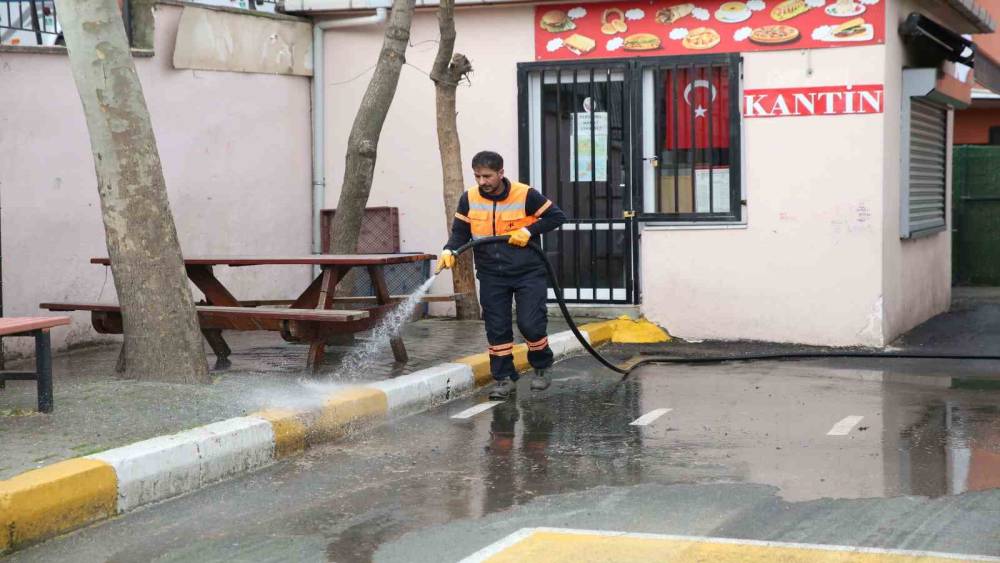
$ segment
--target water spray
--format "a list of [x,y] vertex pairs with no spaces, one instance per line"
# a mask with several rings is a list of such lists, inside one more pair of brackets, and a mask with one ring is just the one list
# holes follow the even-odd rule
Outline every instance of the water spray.
[[[962,360],[979,360],[1000,361],[1000,356],[952,354],[918,354],[902,352],[851,352],[845,351],[823,352],[799,352],[722,356],[691,358],[656,356],[630,360],[623,366],[615,365],[595,350],[576,325],[564,301],[562,289],[557,280],[554,269],[543,250],[536,243],[529,243],[526,248],[538,255],[545,267],[548,279],[561,312],[574,335],[589,354],[593,356],[597,361],[612,371],[621,374],[623,380],[639,367],[656,364],[714,364],[728,362],[836,358],[927,359]],[[478,245],[502,242],[506,243],[510,236],[503,235],[474,239],[454,251],[455,257]]]

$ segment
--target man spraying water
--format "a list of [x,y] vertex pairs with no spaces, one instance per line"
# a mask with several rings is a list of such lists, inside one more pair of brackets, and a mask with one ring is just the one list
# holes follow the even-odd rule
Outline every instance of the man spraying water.
[[545,265],[540,257],[526,248],[529,242],[539,243],[542,234],[558,228],[566,219],[565,214],[542,194],[526,185],[504,178],[503,157],[495,152],[483,151],[473,157],[472,166],[477,184],[461,195],[453,223],[451,235],[438,262],[437,271],[454,267],[456,257],[454,251],[473,239],[509,234],[509,241],[478,245],[474,250],[475,267],[480,284],[480,301],[483,311],[489,347],[491,374],[497,383],[490,394],[491,399],[505,400],[515,392],[518,376],[513,359],[512,298],[516,303],[517,325],[528,346],[528,360],[536,373],[530,384],[532,390],[541,391],[549,387],[550,382],[545,372],[553,364],[553,355],[547,340],[547,289]]

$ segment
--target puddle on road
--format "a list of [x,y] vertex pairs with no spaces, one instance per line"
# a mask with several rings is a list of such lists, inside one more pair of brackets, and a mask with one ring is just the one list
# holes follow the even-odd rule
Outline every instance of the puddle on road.
[[[860,380],[832,382],[831,378],[778,375],[741,376],[737,367],[711,371],[703,370],[683,377],[647,375],[616,386],[614,378],[580,377],[580,372],[557,374],[552,391],[541,396],[522,391],[516,403],[504,403],[472,421],[481,440],[484,513],[509,508],[541,495],[570,492],[598,486],[625,486],[642,483],[700,483],[743,482],[776,486],[785,500],[796,501],[824,498],[866,498],[911,495],[934,497],[1000,488],[1000,391],[969,389],[969,379],[954,387]],[[848,415],[865,416],[846,436],[827,436],[832,425]],[[634,427],[629,423],[656,408],[674,409],[648,427]]]

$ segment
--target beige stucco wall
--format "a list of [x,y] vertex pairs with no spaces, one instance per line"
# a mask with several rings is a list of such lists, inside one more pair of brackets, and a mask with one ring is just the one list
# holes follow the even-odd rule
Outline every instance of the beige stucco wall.
[[[156,57],[135,59],[154,126],[177,229],[185,254],[299,254],[310,252],[310,85],[309,78],[172,69],[171,61],[180,6],[158,6],[156,10]],[[46,301],[115,301],[114,284],[103,268],[88,263],[89,258],[106,254],[94,169],[84,118],[66,56],[0,52],[0,183],[4,316],[39,315],[38,303]],[[239,297],[279,298],[303,288],[310,274],[306,268],[276,268],[219,269],[219,275]],[[75,314],[72,328],[54,331],[55,346],[95,339],[87,314]],[[31,343],[26,339],[4,340],[8,351],[26,351]]]
[[[441,188],[442,178],[436,131],[434,87],[427,74],[432,68],[439,35],[436,12],[421,10],[414,15],[410,43],[397,91],[381,136],[369,206],[397,206],[400,212],[401,250],[437,252],[447,239],[451,213],[444,210]],[[517,177],[517,95],[516,62],[533,60],[533,8],[529,6],[510,7],[462,9],[458,11],[456,51],[466,54],[474,66],[471,83],[460,86],[457,93],[458,124],[464,163],[480,150],[498,150],[505,158],[505,169],[513,177]],[[327,207],[336,207],[343,179],[347,137],[382,44],[382,26],[352,29],[337,29],[326,32],[327,163]],[[436,292],[451,292],[451,275],[445,272],[431,289]],[[475,183],[467,166],[466,185]],[[435,306],[434,312],[442,313],[446,309]]]
[[[884,165],[884,244],[883,271],[885,303],[884,331],[888,341],[935,315],[948,310],[951,297],[951,151],[948,152],[947,181],[948,230],[931,236],[910,240],[902,240],[899,235],[902,174],[900,166],[902,145],[901,140],[901,116],[899,103],[888,104],[885,119],[884,142],[886,154]],[[886,49],[885,83],[887,100],[902,100],[902,68],[908,64],[902,42],[897,39],[890,42]],[[887,3],[887,21],[892,29],[912,11],[922,11],[934,17],[939,15],[927,11],[927,3],[908,0]]]
[[[948,305],[948,234],[904,244],[898,238],[899,160],[898,101],[902,48],[892,22],[887,45],[799,51],[744,54],[744,89],[856,84],[886,84],[886,115],[753,119],[744,121],[746,225],[730,229],[644,229],[641,246],[642,312],[679,336],[693,338],[753,339],[831,345],[882,345]],[[415,16],[406,66],[379,145],[379,157],[370,204],[399,206],[403,251],[436,251],[446,237],[446,213],[440,202],[440,171],[435,132],[433,87],[425,72],[430,70],[437,47],[437,24],[434,12],[421,11]],[[477,71],[458,91],[458,122],[465,162],[478,150],[490,148],[505,154],[508,174],[517,176],[517,122],[516,63],[533,60],[533,8],[516,6],[458,10],[458,51],[469,55]],[[327,31],[327,207],[336,207],[348,132],[381,46],[381,27]],[[446,274],[438,280],[435,291],[450,291],[451,279]],[[502,48],[485,37],[503,37]],[[890,7],[891,23],[901,10]]]
[[[643,312],[678,336],[690,338],[751,339],[833,345],[883,344],[881,312],[881,249],[882,117],[878,115],[800,117],[744,120],[746,228],[723,230],[644,230],[641,248]],[[744,54],[744,89],[882,83],[885,46]]]

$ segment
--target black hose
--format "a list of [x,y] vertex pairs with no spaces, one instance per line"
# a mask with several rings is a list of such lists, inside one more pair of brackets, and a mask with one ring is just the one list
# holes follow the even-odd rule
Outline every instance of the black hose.
[[[644,365],[661,364],[711,364],[728,362],[799,359],[851,358],[975,360],[1000,361],[1000,356],[988,355],[940,354],[919,354],[904,352],[850,352],[846,351],[824,352],[793,352],[688,358],[654,356],[632,363],[626,368],[620,367],[612,363],[595,350],[577,327],[563,299],[563,292],[558,282],[553,268],[542,249],[534,243],[530,243],[526,246],[539,256],[545,266],[548,278],[560,309],[571,330],[581,344],[596,360],[609,369],[622,375],[623,381],[633,371]],[[510,235],[501,235],[472,240],[454,251],[456,256],[478,245],[507,241]]]

